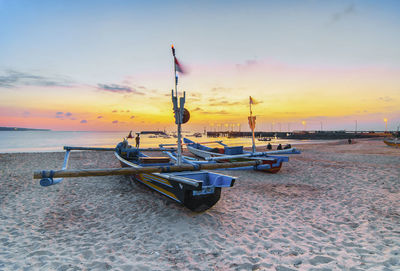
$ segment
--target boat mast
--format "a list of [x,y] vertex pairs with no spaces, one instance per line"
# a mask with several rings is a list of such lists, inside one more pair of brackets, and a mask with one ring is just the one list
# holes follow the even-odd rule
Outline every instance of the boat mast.
[[179,108],[178,105],[178,92],[177,90],[178,80],[175,53],[175,49],[173,45],[171,47],[174,60],[174,67],[175,89],[175,96],[174,94],[174,90],[171,91],[172,97],[173,106],[175,119],[175,123],[177,124],[177,141],[178,139],[177,146],[177,164],[178,166],[182,164],[182,146],[181,137],[182,139],[181,132],[181,125],[183,120],[183,116],[185,99],[185,92],[183,92],[183,97],[179,97]]
[[252,131],[252,152],[254,153],[256,151],[255,140],[255,135],[254,131],[255,127],[255,123],[256,117],[254,116],[253,118],[252,113],[252,111],[251,106],[253,102],[253,100],[251,96],[249,98],[250,109],[249,124],[249,125]]

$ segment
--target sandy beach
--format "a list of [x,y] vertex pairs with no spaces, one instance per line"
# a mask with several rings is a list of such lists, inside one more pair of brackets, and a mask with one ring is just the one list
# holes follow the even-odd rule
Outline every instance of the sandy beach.
[[[239,177],[234,187],[224,189],[221,199],[212,209],[202,213],[194,213],[159,194],[122,176],[70,179],[50,187],[42,187],[32,177],[34,170],[61,168],[64,153],[36,153],[0,154],[0,270],[241,270],[400,270],[400,149],[388,147],[380,140],[359,140],[354,144],[348,145],[344,140],[326,144],[313,144],[297,146],[303,153],[299,155],[293,155],[277,175],[250,171],[224,171],[225,174]],[[112,153],[96,152],[76,152],[71,155],[70,168],[120,167]]]

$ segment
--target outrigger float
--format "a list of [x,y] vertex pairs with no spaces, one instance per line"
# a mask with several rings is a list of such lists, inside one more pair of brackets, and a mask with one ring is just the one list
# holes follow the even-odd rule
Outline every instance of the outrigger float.
[[[221,194],[221,188],[231,187],[235,184],[236,177],[208,171],[209,170],[235,168],[255,168],[266,165],[263,159],[247,159],[243,161],[230,161],[219,163],[215,161],[197,161],[182,156],[181,125],[189,120],[191,114],[184,108],[185,100],[185,91],[182,97],[178,97],[177,85],[178,81],[177,73],[182,71],[175,56],[175,50],[172,45],[172,51],[174,59],[175,87],[171,92],[175,121],[177,125],[177,148],[169,148],[161,146],[160,148],[135,148],[129,145],[127,137],[114,148],[71,147],[65,146],[65,155],[62,170],[34,171],[34,179],[40,179],[40,186],[50,186],[61,182],[64,178],[121,175],[129,176],[133,180],[137,181],[183,205],[193,211],[200,212],[209,209],[219,201]],[[67,169],[70,155],[73,150],[113,151],[123,168],[87,169]],[[163,152],[170,157],[150,157],[145,154],[146,151],[158,151]]]

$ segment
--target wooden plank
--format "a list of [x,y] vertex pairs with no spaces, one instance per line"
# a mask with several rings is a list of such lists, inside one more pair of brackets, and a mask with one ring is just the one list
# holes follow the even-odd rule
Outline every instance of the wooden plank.
[[[110,148],[92,147],[80,147],[64,146],[64,150],[82,150],[101,151],[114,151],[117,149],[115,148]],[[174,151],[177,149],[175,148],[141,148],[137,149],[135,148],[131,148],[141,151]]]
[[62,178],[75,177],[104,176],[123,175],[132,175],[142,173],[161,173],[174,172],[191,171],[208,170],[224,168],[230,168],[250,166],[256,166],[262,164],[262,161],[255,160],[257,161],[233,162],[222,163],[208,164],[204,164],[194,165],[186,164],[178,166],[164,166],[154,167],[132,168],[120,168],[98,169],[84,169],[70,170],[46,171],[35,171],[33,178],[36,179],[49,178],[51,173],[53,178],[64,177]]
[[170,162],[170,158],[168,157],[139,157],[139,162],[144,164],[159,163],[168,163]]

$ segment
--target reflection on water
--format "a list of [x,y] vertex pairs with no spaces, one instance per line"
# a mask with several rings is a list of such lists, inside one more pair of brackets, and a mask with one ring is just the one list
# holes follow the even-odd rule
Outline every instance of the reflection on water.
[[[54,152],[63,151],[63,146],[81,146],[104,147],[113,147],[125,137],[129,134],[126,132],[75,132],[53,131],[0,131],[0,153],[29,152]],[[208,138],[204,136],[200,138],[192,137],[187,137],[196,142],[205,142],[221,140],[226,144],[234,146],[242,145],[246,147],[251,146],[252,142],[251,138]],[[160,143],[167,144],[176,143],[177,139],[171,136],[170,138],[156,137],[149,137],[152,135],[141,135],[140,147],[158,147]],[[279,144],[286,144],[290,143],[291,145],[313,143],[317,141],[305,140],[286,140],[272,139],[270,142],[273,146]],[[264,146],[270,143],[265,141],[256,141],[256,146]],[[135,139],[130,139],[131,144],[135,146]],[[327,141],[318,141],[322,143]]]

